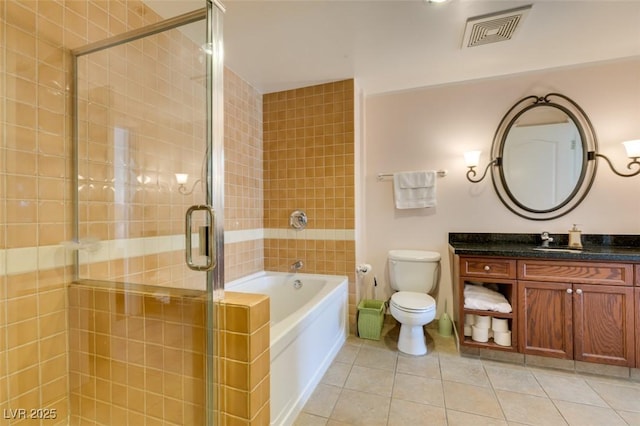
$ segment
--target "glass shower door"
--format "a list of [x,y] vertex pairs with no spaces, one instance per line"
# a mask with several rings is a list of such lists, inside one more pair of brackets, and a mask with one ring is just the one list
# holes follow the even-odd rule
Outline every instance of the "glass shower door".
[[212,424],[212,301],[222,266],[215,263],[221,257],[222,243],[213,230],[222,224],[214,219],[214,211],[220,211],[212,194],[222,184],[221,97],[221,72],[219,11],[207,1],[207,8],[75,50],[75,162],[77,172],[76,237],[68,246],[76,252],[76,281],[69,291],[71,424],[93,421],[103,424],[144,424],[151,419],[168,424]]

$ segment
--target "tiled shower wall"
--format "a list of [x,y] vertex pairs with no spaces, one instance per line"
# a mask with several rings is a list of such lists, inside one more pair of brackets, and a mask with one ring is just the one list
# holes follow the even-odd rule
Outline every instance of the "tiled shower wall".
[[262,95],[229,69],[225,69],[224,79],[225,155],[225,281],[228,282],[247,275],[264,270],[264,252],[262,235],[263,221],[263,164]]
[[[12,417],[8,409],[35,408],[54,410],[56,419],[42,419],[42,425],[67,424],[69,394],[68,353],[67,285],[72,281],[71,258],[60,243],[72,238],[72,203],[71,86],[71,59],[68,50],[159,21],[159,17],[140,1],[134,0],[100,2],[51,0],[31,1],[0,1],[0,113],[0,151],[0,281],[0,410]],[[89,195],[83,219],[93,219],[86,229],[102,238],[113,236],[118,218],[107,215],[109,200]],[[107,160],[109,148],[100,144],[99,138],[109,131],[104,122],[86,122],[80,129],[95,140],[80,153],[87,159]],[[122,81],[124,74],[122,58],[98,57],[92,78],[104,78]],[[158,256],[136,259],[128,270],[142,273],[145,262],[150,272],[143,279],[157,284],[165,273],[157,266],[174,262]],[[166,229],[158,213],[147,209],[139,222],[139,235],[160,235],[178,230]],[[90,93],[91,103],[86,105],[97,119],[105,119],[105,104],[111,94],[101,88]],[[122,265],[112,262],[96,264],[96,277],[103,279],[117,277]],[[152,46],[145,63],[153,63],[155,55],[162,53],[162,48]],[[19,414],[2,422],[12,424],[21,420]],[[91,178],[106,180],[110,176],[100,174]],[[143,87],[131,86],[132,96]],[[180,203],[170,199],[164,207]],[[145,74],[141,69],[135,75]]]
[[[355,260],[354,129],[354,80],[346,80],[264,95],[264,170],[265,270],[289,271],[291,263],[301,259],[304,264],[302,272],[312,273],[346,275],[349,279],[349,310],[351,327],[355,323],[356,301],[355,278]],[[301,232],[289,228],[289,214],[296,209],[304,210],[308,218],[308,227]]]

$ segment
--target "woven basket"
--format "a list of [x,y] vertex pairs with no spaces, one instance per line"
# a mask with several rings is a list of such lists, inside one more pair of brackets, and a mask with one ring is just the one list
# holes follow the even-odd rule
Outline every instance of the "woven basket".
[[382,327],[384,320],[384,302],[377,300],[369,300],[365,299],[360,302],[358,306],[358,331],[359,337],[374,340],[380,340]]

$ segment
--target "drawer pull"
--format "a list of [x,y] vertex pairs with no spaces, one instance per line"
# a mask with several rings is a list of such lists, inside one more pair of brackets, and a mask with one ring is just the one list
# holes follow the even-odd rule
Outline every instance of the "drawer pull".
[[576,294],[580,295],[584,292],[580,289],[577,289],[576,292]]
[[569,294],[572,294],[573,292],[573,290],[569,288],[570,289],[568,289],[565,291]]
[[489,265],[485,265],[484,268],[485,271],[490,271],[491,267]]

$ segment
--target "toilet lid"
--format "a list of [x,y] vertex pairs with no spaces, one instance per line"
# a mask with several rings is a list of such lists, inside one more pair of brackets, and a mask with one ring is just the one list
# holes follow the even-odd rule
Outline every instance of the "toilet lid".
[[431,309],[435,309],[436,300],[428,294],[405,291],[401,291],[393,294],[391,298],[391,303],[401,310],[418,312],[423,312]]

